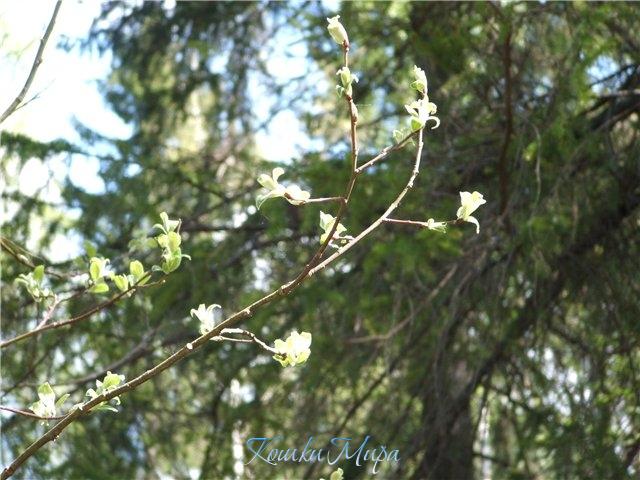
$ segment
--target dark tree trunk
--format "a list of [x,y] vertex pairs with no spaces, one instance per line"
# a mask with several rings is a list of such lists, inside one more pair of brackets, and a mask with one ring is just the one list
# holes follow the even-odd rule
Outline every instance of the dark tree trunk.
[[469,402],[460,403],[461,387],[469,382],[469,374],[463,362],[453,365],[444,358],[430,373],[423,401],[423,434],[420,440],[421,449],[415,457],[420,461],[411,478],[417,480],[470,480],[474,478],[473,465],[473,425]]

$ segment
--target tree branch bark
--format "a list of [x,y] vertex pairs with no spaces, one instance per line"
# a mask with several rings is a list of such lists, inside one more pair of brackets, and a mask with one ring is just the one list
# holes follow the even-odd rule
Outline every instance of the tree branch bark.
[[38,69],[43,60],[43,54],[53,29],[62,1],[63,0],[57,0],[54,10],[48,25],[42,38],[29,74],[25,83],[22,89],[18,95],[0,117],[0,124],[4,121],[20,107],[34,79]]

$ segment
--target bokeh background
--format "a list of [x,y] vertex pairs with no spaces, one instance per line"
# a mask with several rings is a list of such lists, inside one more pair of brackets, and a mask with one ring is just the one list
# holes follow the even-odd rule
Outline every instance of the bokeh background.
[[[274,199],[256,212],[257,176],[281,165],[288,178],[320,196],[340,195],[348,175],[348,111],[334,91],[341,55],[326,31],[326,17],[340,14],[352,42],[352,70],[361,78],[353,93],[360,112],[361,159],[392,143],[392,130],[407,126],[412,65],[424,67],[442,126],[427,133],[421,176],[396,216],[418,220],[452,218],[462,190],[480,190],[488,201],[476,214],[483,228],[478,236],[470,224],[450,228],[447,234],[394,225],[382,227],[332,267],[290,296],[258,312],[244,326],[271,342],[294,329],[313,333],[312,355],[303,367],[285,370],[250,344],[212,344],[126,396],[118,414],[100,412],[75,423],[18,471],[16,479],[318,478],[334,470],[325,464],[253,463],[243,443],[250,437],[284,435],[287,446],[301,447],[312,434],[321,444],[338,435],[399,449],[401,462],[382,466],[377,479],[620,479],[640,476],[640,246],[638,241],[640,190],[640,8],[634,3],[479,2],[475,3],[373,2],[141,2],[79,3],[65,2],[28,104],[2,125],[2,237],[57,271],[73,273],[87,270],[86,240],[119,268],[133,258],[148,260],[132,241],[150,234],[161,210],[182,219],[183,250],[192,257],[162,285],[144,291],[71,328],[54,330],[2,350],[2,405],[24,408],[36,399],[36,386],[48,380],[58,392],[70,392],[74,403],[109,369],[133,378],[197,335],[198,323],[187,315],[199,303],[219,303],[229,314],[295,276],[318,246],[318,206],[296,207]],[[0,5],[2,105],[10,103],[24,81],[54,2],[5,2]],[[343,224],[356,234],[382,213],[409,176],[413,149],[405,148],[362,177]],[[2,251],[2,339],[35,327],[44,311],[12,280],[29,269]],[[6,465],[45,430],[37,421],[2,412],[2,465]],[[56,312],[61,320],[101,301],[98,295],[83,295]],[[347,479],[371,477],[370,467],[341,461]],[[51,287],[62,293],[70,284],[52,276]]]

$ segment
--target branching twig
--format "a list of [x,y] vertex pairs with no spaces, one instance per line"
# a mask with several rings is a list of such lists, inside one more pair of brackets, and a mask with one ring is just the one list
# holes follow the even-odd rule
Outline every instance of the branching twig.
[[[218,341],[227,341],[243,343],[255,343],[264,350],[271,354],[275,355],[279,353],[275,348],[271,347],[267,344],[258,338],[256,335],[249,331],[238,328],[226,328],[221,331],[220,335],[216,336],[211,340]],[[241,339],[230,337],[226,337],[225,334],[232,334],[243,335],[249,338],[246,339]]]
[[63,0],[58,0],[56,4],[52,15],[43,37],[42,38],[29,74],[25,83],[22,89],[18,95],[0,117],[0,124],[13,113],[14,113],[23,101],[34,79],[38,69],[43,60],[43,53],[53,29],[62,1]]
[[416,226],[424,228],[428,228],[428,226],[427,222],[417,221],[411,220],[407,220],[391,218],[386,218],[382,220],[387,223],[392,223],[404,225],[409,225]]
[[[245,308],[228,317],[209,332],[198,337],[184,346],[155,366],[133,379],[116,388],[95,397],[83,405],[81,409],[74,409],[58,423],[34,442],[9,465],[3,471],[0,477],[3,480],[9,477],[28,459],[47,443],[57,438],[66,427],[98,405],[132,390],[168,369],[181,360],[207,344],[209,340],[218,338],[224,340],[243,341],[229,337],[222,337],[223,333],[233,333],[248,336],[251,342],[257,344],[271,353],[275,351],[248,331],[231,327],[250,317],[260,308],[290,293],[304,281],[340,257],[366,236],[382,224],[399,205],[413,185],[419,171],[423,148],[423,128],[417,132],[418,145],[413,168],[406,185],[383,214],[362,232],[327,258],[321,262],[322,255],[332,240],[340,220],[345,214],[358,174],[357,110],[351,96],[346,96],[349,108],[351,123],[350,137],[351,141],[351,174],[332,228],[324,242],[298,275],[291,281],[281,286]],[[404,144],[414,133],[398,144],[385,150],[366,165],[372,165],[392,151]],[[348,46],[345,42],[343,46],[345,68],[348,65]]]
[[[349,109],[350,119],[351,160],[351,173],[348,181],[347,186],[331,229],[328,233],[326,239],[311,259],[296,278],[279,289],[280,295],[287,295],[303,281],[314,267],[321,259],[323,254],[331,242],[339,225],[340,221],[346,212],[357,178],[358,158],[357,125],[358,119],[357,110],[351,95],[345,95]],[[346,42],[343,44],[344,62],[344,67],[348,67],[349,61],[349,46]]]
[[141,288],[147,288],[162,283],[162,279],[151,284],[141,285],[140,282],[142,282],[150,276],[150,272],[147,272],[140,280],[125,291],[120,292],[109,299],[75,317],[69,319],[46,324],[46,317],[36,328],[5,341],[0,342],[0,349],[4,348],[10,345],[39,334],[45,331],[70,325],[86,319],[117,302],[121,298]]
[[42,321],[37,325],[35,330],[43,328],[51,318],[55,310],[62,300],[58,295],[54,294],[53,302],[44,315]]
[[330,202],[344,202],[346,198],[339,196],[335,197],[331,197],[313,198],[303,201],[301,204],[319,203]]
[[398,207],[408,192],[413,186],[414,181],[418,174],[419,170],[423,147],[423,128],[418,131],[418,146],[414,163],[414,168],[405,187],[382,215],[352,240],[348,243],[340,248],[330,256],[309,271],[309,276],[314,274],[326,267],[326,266],[349,250],[383,223]]

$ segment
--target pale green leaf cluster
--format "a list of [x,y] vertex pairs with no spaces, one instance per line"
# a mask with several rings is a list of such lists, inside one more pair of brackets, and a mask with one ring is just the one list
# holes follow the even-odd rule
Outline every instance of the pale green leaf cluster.
[[272,170],[272,175],[262,174],[258,177],[257,182],[268,191],[257,196],[256,203],[257,208],[260,209],[263,203],[268,199],[280,197],[284,198],[290,203],[294,205],[299,205],[305,203],[311,196],[309,192],[302,190],[298,185],[291,185],[286,187],[279,183],[278,179],[284,174],[284,169],[277,167]]
[[37,393],[38,393],[39,400],[35,402],[29,407],[35,415],[46,418],[56,417],[57,409],[61,407],[68,398],[70,394],[64,394],[56,401],[56,395],[53,389],[48,382],[46,382],[39,386]]
[[200,321],[200,332],[202,335],[206,334],[210,332],[214,329],[215,325],[215,316],[216,310],[220,310],[222,308],[220,305],[216,304],[209,305],[208,307],[204,304],[200,304],[197,310],[192,308],[190,312],[191,317],[196,318]]
[[[99,396],[107,393],[115,389],[123,383],[125,379],[124,375],[119,375],[108,371],[106,375],[102,381],[96,379],[96,389],[91,388],[87,390],[85,395],[93,399]],[[97,411],[102,410],[111,411],[117,413],[118,411],[116,407],[109,405],[106,401],[98,404],[92,409]],[[112,400],[115,405],[120,405],[121,403],[119,397],[114,397]],[[81,407],[82,404],[76,405]]]
[[422,98],[417,99],[404,107],[411,116],[411,130],[415,132],[425,127],[428,121],[434,121],[433,129],[437,128],[440,124],[439,118],[433,115],[437,112],[437,106],[432,102],[430,102],[427,92],[427,80],[425,72],[416,66],[414,66],[414,72],[415,81],[411,83],[411,87],[419,92]]
[[[476,233],[479,233],[480,227],[478,220],[470,214],[474,212],[482,205],[486,203],[481,193],[474,191],[473,193],[465,192],[460,192],[461,204],[457,211],[457,220],[472,223],[476,226]],[[422,222],[421,225],[431,230],[442,232],[442,233],[446,232],[447,224],[454,221],[444,222],[436,222],[433,218],[429,218],[426,222]]]
[[[126,292],[132,289],[132,287],[145,285],[151,278],[150,273],[145,271],[144,265],[138,260],[131,261],[129,265],[129,273],[116,274],[110,270],[110,259],[95,256],[90,259],[89,271],[91,286],[89,291],[93,293],[104,293],[109,292],[110,288],[106,280],[111,280],[119,291]],[[180,225],[180,220],[170,220],[166,212],[162,212],[160,216],[162,223],[155,224],[154,228],[160,229],[161,234],[156,237],[131,242],[137,246],[141,245],[148,247],[159,246],[162,250],[162,261],[160,265],[153,265],[151,271],[161,271],[168,274],[176,270],[180,265],[183,258],[191,258],[181,252],[181,238],[178,229]],[[87,244],[87,252],[96,253],[95,247]]]
[[309,357],[311,352],[310,347],[312,340],[312,335],[308,332],[297,333],[294,329],[286,340],[277,339],[274,344],[276,352],[279,352],[272,357],[276,360],[284,367],[291,366],[295,366],[304,363]]
[[336,88],[339,96],[345,96],[350,98],[353,94],[352,84],[358,82],[358,77],[352,74],[349,68],[344,66],[335,73],[340,77],[341,85],[337,85]]
[[111,271],[109,267],[110,260],[99,257],[93,257],[90,261],[89,271],[91,280],[93,284],[89,291],[93,293],[105,293],[109,291],[108,279],[113,282],[118,290],[125,292],[135,285],[143,285],[148,282],[150,277],[145,274],[144,266],[140,261],[136,260],[131,261],[129,265],[129,274],[117,274]]
[[90,289],[91,292],[96,293],[104,293],[109,291],[109,287],[106,282],[106,278],[110,278],[112,274],[108,266],[111,260],[100,257],[91,257],[90,262],[89,271],[91,280],[94,284]]
[[120,291],[125,292],[135,285],[143,285],[147,283],[150,278],[145,272],[143,264],[137,260],[132,260],[129,265],[129,274],[111,275],[111,279]]
[[[336,219],[331,215],[324,212],[320,211],[320,220],[319,224],[321,229],[323,232],[320,237],[320,241],[323,245],[325,243],[330,233],[333,228]],[[354,237],[343,235],[346,231],[346,227],[342,224],[338,223],[332,239],[331,240],[332,242],[338,240],[343,242],[351,239]]]
[[331,474],[329,480],[343,480],[343,470],[340,468],[339,468]]
[[24,285],[27,290],[36,302],[40,302],[50,297],[54,296],[53,292],[48,288],[43,286],[45,269],[43,264],[35,267],[33,271],[27,274],[21,274],[15,281],[15,283]]
[[428,85],[425,71],[414,65],[413,73],[414,72],[415,81],[411,83],[411,88],[412,88],[424,95],[427,95],[428,91]]
[[411,128],[414,132],[419,130],[424,127],[429,120],[431,120],[435,123],[432,129],[434,129],[438,127],[440,123],[439,117],[433,116],[437,110],[437,106],[426,98],[422,98],[414,101],[404,107],[411,116]]
[[162,248],[162,264],[158,268],[166,274],[168,274],[179,268],[183,258],[191,259],[189,255],[183,254],[181,250],[181,237],[178,231],[180,220],[170,220],[166,212],[162,212],[160,216],[162,220],[162,224],[155,224],[153,227],[159,229],[162,233],[156,237],[157,244]]

